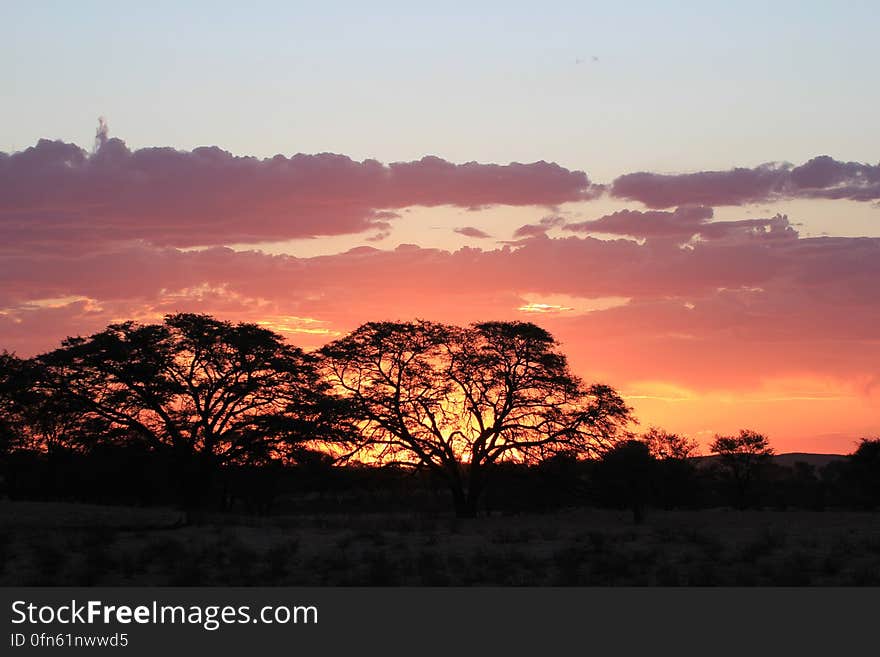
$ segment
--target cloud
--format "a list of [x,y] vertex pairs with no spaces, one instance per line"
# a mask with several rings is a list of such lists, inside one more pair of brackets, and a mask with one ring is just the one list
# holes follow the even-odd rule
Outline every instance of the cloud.
[[455,233],[468,237],[480,239],[484,239],[491,238],[491,235],[478,228],[469,226],[459,227],[453,229]]
[[[391,250],[363,246],[341,254],[304,258],[219,247],[189,251],[134,242],[84,253],[0,254],[0,346],[27,355],[55,347],[65,335],[86,335],[122,319],[156,322],[165,312],[203,312],[236,321],[260,321],[302,347],[315,348],[369,320],[420,318],[459,323],[490,319],[535,321],[550,330],[560,342],[575,371],[589,381],[605,381],[626,392],[649,380],[693,392],[693,399],[672,402],[651,396],[630,400],[643,421],[682,430],[735,430],[746,419],[763,430],[785,431],[796,442],[813,433],[876,430],[878,341],[875,334],[880,318],[875,282],[880,278],[880,238],[774,238],[772,230],[729,239],[697,240],[685,249],[671,239],[597,239],[588,235],[548,236],[490,250],[469,247],[451,251],[407,245]],[[744,406],[741,400],[762,390],[765,380],[799,379],[828,383],[828,390],[849,396],[818,413],[815,401],[767,401],[758,415],[758,401]]]
[[[51,346],[39,336],[50,332],[60,340],[65,323],[55,319],[32,334],[27,327],[70,306],[84,317],[84,327],[138,315],[191,309],[260,320],[266,315],[314,318],[330,331],[345,331],[368,319],[427,317],[453,322],[519,316],[519,309],[533,303],[571,308],[592,310],[590,317],[618,317],[601,330],[608,336],[694,336],[724,351],[728,341],[796,341],[822,354],[827,341],[867,340],[875,335],[880,309],[876,301],[876,281],[880,276],[880,238],[802,238],[794,235],[778,240],[772,230],[750,234],[746,239],[697,241],[685,250],[673,241],[602,240],[589,237],[544,238],[495,249],[463,248],[453,252],[407,244],[390,251],[365,246],[335,255],[303,258],[218,247],[194,251],[138,244],[86,254],[0,255],[0,313],[6,322],[0,332],[4,341],[15,335],[15,349],[30,351]],[[622,307],[597,306],[597,299],[628,299]],[[592,319],[594,327],[606,320]]]
[[710,222],[715,213],[712,208],[704,206],[684,206],[672,211],[652,210],[648,211],[622,210],[588,221],[566,224],[565,230],[573,232],[622,235],[653,240],[669,239],[682,244],[694,238],[705,240],[740,239],[758,236],[765,238],[794,238],[798,234],[783,214],[768,218]]
[[542,161],[529,164],[454,164],[430,155],[417,161],[386,164],[373,160],[355,161],[345,156],[327,153],[263,159],[235,156],[216,147],[200,147],[188,152],[165,148],[146,148],[132,151],[120,139],[108,138],[105,130],[99,133],[98,150],[91,156],[76,145],[41,139],[35,146],[12,154],[0,153],[0,243],[4,249],[54,252],[60,249],[82,250],[113,242],[138,240],[159,246],[191,247],[239,243],[254,243],[372,231],[383,235],[397,216],[392,211],[406,207],[450,205],[465,208],[493,205],[549,206],[592,198],[600,192],[585,174]]
[[645,237],[650,236],[667,236],[680,237],[684,235],[690,236],[699,230],[714,214],[712,207],[696,206],[677,208],[674,212],[654,211],[621,210],[594,220],[566,224],[565,230],[576,232],[587,232]]
[[563,306],[554,304],[538,303],[529,303],[517,308],[520,312],[543,314],[550,313],[569,312],[573,310],[573,308],[569,306]]
[[538,224],[528,224],[520,226],[513,234],[514,239],[524,239],[545,236],[548,231],[555,227],[565,225],[565,219],[560,216],[552,215],[543,217]]
[[[628,209],[569,224],[556,213],[515,229],[513,242],[450,251],[407,243],[390,250],[363,246],[332,255],[298,257],[230,248],[227,244],[364,232],[364,240],[384,237],[395,222],[407,221],[405,207],[449,205],[472,210],[495,204],[549,206],[593,197],[600,189],[583,174],[542,162],[526,165],[452,164],[436,158],[387,165],[328,154],[261,159],[236,157],[217,148],[131,150],[102,131],[94,156],[69,143],[43,141],[22,153],[0,155],[0,346],[27,355],[51,348],[67,335],[86,334],[119,320],[155,321],[170,311],[206,312],[228,319],[260,322],[305,347],[314,348],[368,320],[421,318],[460,323],[490,319],[533,319],[554,332],[579,375],[639,391],[638,382],[652,381],[695,393],[721,389],[715,400],[759,390],[766,379],[829,382],[828,391],[851,390],[868,400],[840,408],[826,422],[837,425],[842,417],[876,417],[879,308],[875,286],[880,277],[880,238],[802,237],[785,216],[718,221],[711,205],[793,197],[876,199],[877,167],[818,157],[799,167],[784,164],[675,176],[632,174],[616,180],[612,194],[643,201],[650,209]],[[467,238],[490,239],[478,224],[453,229]],[[655,395],[638,403],[669,403]]]
[[662,174],[643,172],[626,174],[615,179],[611,186],[611,195],[619,198],[638,201],[650,208],[664,208],[683,205],[737,205],[790,198],[818,198],[869,201],[880,199],[880,166],[853,162],[843,162],[824,155],[812,159],[800,166],[784,163],[766,163],[753,168],[736,168],[724,171],[708,171],[679,174]]

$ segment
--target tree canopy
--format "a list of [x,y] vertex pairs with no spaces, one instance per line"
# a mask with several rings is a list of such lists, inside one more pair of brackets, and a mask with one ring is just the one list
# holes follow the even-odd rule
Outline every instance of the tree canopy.
[[500,460],[533,463],[558,453],[575,453],[581,456],[597,455],[621,438],[632,418],[630,409],[613,389],[605,385],[586,385],[570,371],[567,361],[550,334],[534,324],[519,322],[486,322],[464,327],[422,321],[403,323],[368,323],[322,349],[322,373],[338,394],[349,400],[360,429],[360,441],[353,453],[381,461],[425,467],[442,477],[450,487],[460,515],[471,515],[486,484],[486,471]]
[[736,502],[737,506],[744,507],[748,505],[756,485],[759,481],[764,466],[774,452],[767,437],[753,430],[745,429],[739,431],[738,435],[730,436],[717,435],[710,447],[710,451],[719,456],[721,466],[733,482]]
[[641,441],[647,446],[652,456],[659,460],[683,460],[697,455],[699,451],[699,444],[695,441],[675,433],[671,433],[656,427],[650,427],[641,437]]
[[307,353],[261,325],[223,321],[206,315],[184,313],[165,316],[161,323],[120,322],[87,337],[69,337],[55,350],[26,360],[4,353],[0,362],[0,411],[5,451],[33,446],[48,453],[54,445],[86,453],[97,448],[136,447],[166,459],[180,481],[190,482],[180,495],[190,500],[201,484],[209,484],[220,466],[247,466],[308,460],[318,454],[371,463],[426,469],[449,486],[459,515],[474,515],[493,468],[500,463],[530,466],[556,456],[580,458],[598,457],[621,440],[630,438],[631,410],[613,388],[603,384],[589,385],[573,374],[557,342],[546,330],[526,322],[483,322],[464,327],[425,321],[368,323],[314,353]]
[[284,449],[282,437],[291,438],[296,422],[306,423],[320,411],[319,394],[327,387],[319,380],[313,357],[284,342],[280,336],[255,324],[234,324],[198,314],[167,315],[162,324],[138,324],[131,321],[112,325],[89,337],[66,338],[61,347],[36,359],[43,366],[40,387],[78,406],[83,415],[103,421],[116,432],[137,438],[154,448],[174,448],[178,453],[203,455],[219,462],[255,462],[277,454]]

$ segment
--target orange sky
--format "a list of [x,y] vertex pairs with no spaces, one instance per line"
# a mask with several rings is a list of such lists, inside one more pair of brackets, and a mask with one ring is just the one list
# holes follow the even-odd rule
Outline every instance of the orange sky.
[[880,240],[877,229],[880,167],[819,157],[806,163],[668,175],[638,173],[603,182],[547,162],[505,165],[457,164],[434,158],[387,165],[335,155],[301,155],[261,160],[234,156],[218,149],[131,149],[102,133],[96,155],[62,142],[45,141],[0,160],[0,346],[27,356],[54,347],[65,335],[86,334],[120,319],[156,320],[166,312],[199,311],[230,319],[260,322],[305,347],[315,347],[369,320],[422,318],[455,323],[497,319],[533,320],[557,335],[577,374],[618,388],[635,408],[641,423],[686,433],[705,444],[716,434],[750,428],[766,433],[778,451],[850,452],[858,438],[880,434]]

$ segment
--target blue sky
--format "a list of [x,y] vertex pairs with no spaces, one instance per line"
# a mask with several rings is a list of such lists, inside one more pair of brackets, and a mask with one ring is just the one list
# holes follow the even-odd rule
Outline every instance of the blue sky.
[[880,134],[875,128],[880,95],[875,79],[880,43],[876,36],[880,13],[877,3],[599,3],[448,3],[420,9],[411,3],[217,3],[3,2],[1,23],[7,27],[0,48],[0,84],[5,91],[0,110],[0,151],[22,150],[42,136],[90,144],[97,115],[107,115],[112,132],[133,146],[166,145],[184,148],[213,143],[237,153],[261,155],[330,151],[387,161],[413,159],[430,152],[455,161],[552,161],[585,171],[600,182],[632,170],[683,171],[782,160],[800,162],[823,152],[840,159],[877,162]]

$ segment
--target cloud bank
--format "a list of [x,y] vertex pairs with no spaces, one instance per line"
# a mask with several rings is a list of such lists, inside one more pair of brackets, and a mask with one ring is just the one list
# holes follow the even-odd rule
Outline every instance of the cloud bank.
[[390,211],[406,207],[448,205],[466,208],[492,205],[549,206],[594,198],[600,191],[582,171],[571,171],[549,162],[499,164],[454,164],[430,155],[417,161],[386,164],[373,160],[355,161],[343,155],[329,154],[281,156],[265,159],[235,156],[214,146],[185,151],[163,148],[129,149],[123,141],[105,136],[92,156],[76,145],[43,139],[33,147],[13,154],[0,153],[0,244],[7,249],[56,250],[73,246],[79,249],[122,240],[141,240],[159,246],[189,247],[262,242],[387,230],[396,214]]
[[650,208],[665,208],[683,205],[738,205],[789,198],[809,198],[846,199],[858,201],[872,201],[880,199],[880,164],[876,165],[839,161],[827,156],[818,156],[799,166],[783,163],[768,163],[752,168],[736,168],[724,171],[708,171],[679,174],[661,174],[646,172],[631,173],[619,177],[612,183],[610,192],[613,197],[640,202]]
[[[453,164],[433,157],[390,165],[327,154],[260,159],[234,156],[217,148],[132,150],[104,133],[93,156],[68,143],[43,141],[22,153],[0,154],[0,346],[27,355],[50,349],[67,335],[87,334],[124,319],[156,321],[169,312],[205,312],[233,320],[256,321],[311,349],[369,320],[421,318],[460,323],[491,319],[538,320],[560,339],[576,370],[589,379],[609,381],[645,404],[671,404],[672,430],[687,401],[716,393],[693,413],[694,421],[739,422],[742,405],[724,405],[730,396],[773,395],[763,418],[771,425],[787,417],[829,431],[876,421],[880,376],[880,308],[876,288],[880,275],[880,237],[802,237],[785,215],[717,221],[712,205],[732,205],[791,196],[867,200],[878,198],[878,167],[817,157],[799,168],[785,164],[672,176],[640,172],[616,179],[609,194],[646,204],[571,223],[572,208],[562,208],[524,225],[481,227],[479,211],[468,213],[468,225],[449,229],[493,247],[443,250],[410,243],[388,250],[364,246],[331,255],[298,257],[230,248],[230,244],[358,233],[385,234],[393,222],[411,221],[403,207],[448,205],[470,210],[488,205],[548,206],[594,198],[603,190],[584,174],[551,164]],[[842,402],[815,402],[816,391]],[[793,416],[788,405],[792,400],[806,400]],[[492,244],[490,233],[514,240]]]
[[653,240],[671,240],[681,244],[695,238],[706,240],[739,239],[748,235],[759,235],[766,238],[789,238],[798,236],[785,215],[777,215],[771,218],[749,219],[726,221],[710,221],[714,215],[713,208],[702,206],[685,206],[672,211],[652,210],[648,211],[622,210],[603,216],[598,219],[565,224],[565,231],[622,235]]

